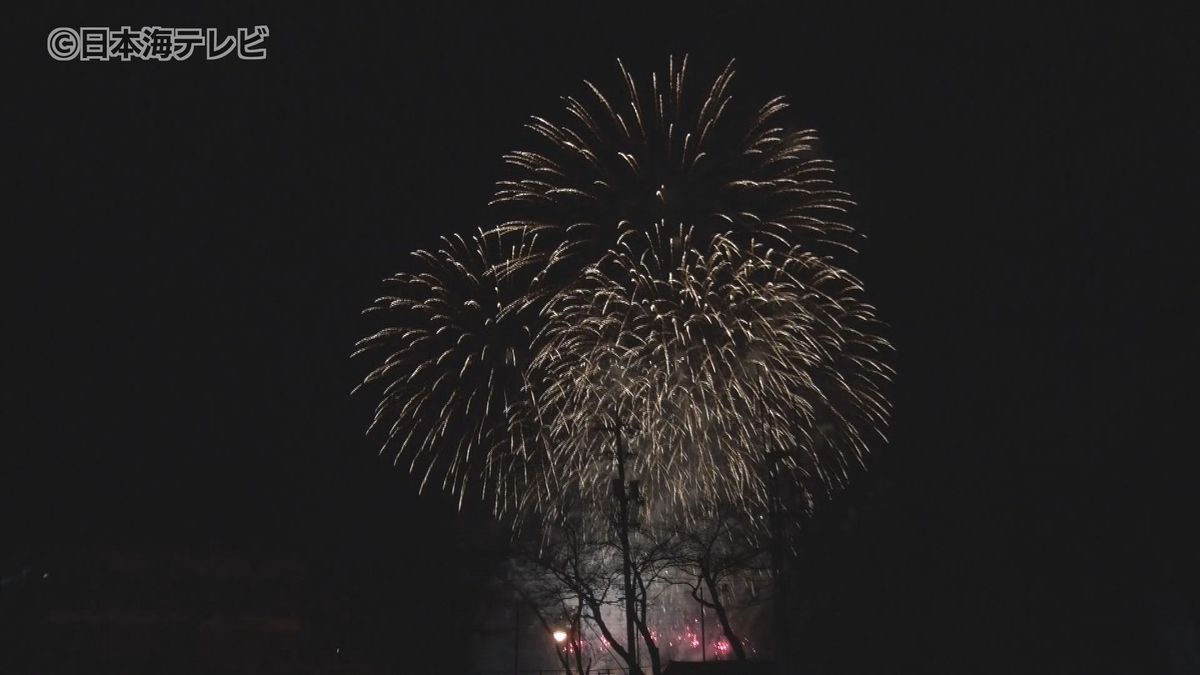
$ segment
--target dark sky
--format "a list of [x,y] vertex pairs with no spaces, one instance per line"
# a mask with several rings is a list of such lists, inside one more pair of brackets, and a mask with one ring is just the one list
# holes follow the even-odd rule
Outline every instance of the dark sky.
[[[326,559],[424,560],[432,570],[450,512],[444,499],[421,499],[362,436],[371,402],[348,397],[365,366],[347,360],[353,341],[371,328],[357,314],[412,249],[482,224],[502,153],[529,140],[520,125],[529,114],[553,113],[584,77],[614,83],[616,57],[643,72],[686,50],[699,73],[739,60],[738,95],[790,97],[796,122],[815,127],[860,206],[852,219],[869,238],[853,267],[865,279],[898,348],[892,445],[879,449],[871,479],[888,485],[888,517],[856,544],[859,593],[842,621],[880,661],[932,672],[1104,672],[1163,658],[1166,627],[1197,620],[1197,458],[1192,420],[1195,221],[1182,210],[1194,197],[1195,54],[1183,15],[852,17],[742,2],[720,11],[450,7],[250,6],[185,13],[78,3],[6,21],[6,229],[4,243],[4,445],[0,490],[6,559],[58,556],[92,545],[181,546],[303,552]],[[56,63],[45,54],[45,34],[56,25],[270,25],[265,62]],[[422,554],[406,550],[416,540],[433,542]]]

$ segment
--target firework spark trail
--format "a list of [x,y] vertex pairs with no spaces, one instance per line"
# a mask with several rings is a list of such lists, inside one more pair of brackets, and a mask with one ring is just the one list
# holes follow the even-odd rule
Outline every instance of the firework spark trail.
[[888,347],[858,281],[834,262],[858,237],[841,218],[852,201],[833,184],[833,167],[814,153],[815,132],[790,130],[778,119],[787,106],[781,97],[751,109],[732,101],[732,62],[705,88],[686,87],[687,58],[639,84],[619,61],[623,94],[612,98],[586,80],[582,95],[564,97],[564,122],[534,116],[528,125],[539,146],[504,155],[513,175],[498,183],[493,201],[501,220],[471,240],[455,238],[435,253],[417,252],[423,271],[392,278],[393,293],[371,307],[386,317],[388,327],[360,342],[359,351],[385,350],[386,358],[363,382],[385,386],[372,427],[386,433],[386,448],[408,457],[411,469],[461,495],[474,488],[493,499],[495,510],[560,515],[564,503],[607,504],[611,462],[602,451],[612,440],[596,428],[625,428],[635,455],[632,469],[658,503],[677,510],[718,503],[764,504],[769,452],[785,452],[784,467],[804,491],[814,494],[842,482],[867,451],[868,439],[887,425]]

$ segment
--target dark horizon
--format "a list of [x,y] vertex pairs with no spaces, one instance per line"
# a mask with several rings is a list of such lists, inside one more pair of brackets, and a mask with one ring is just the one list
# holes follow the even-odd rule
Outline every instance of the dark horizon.
[[[4,407],[9,440],[1,461],[5,575],[28,564],[51,568],[98,548],[235,552],[251,557],[293,555],[310,562],[319,583],[355,597],[405,598],[420,610],[389,623],[445,651],[455,644],[429,627],[458,568],[444,553],[459,546],[454,500],[417,486],[363,435],[373,403],[349,393],[369,366],[348,359],[354,343],[374,326],[359,315],[412,250],[485,224],[502,153],[527,142],[526,117],[550,112],[585,79],[615,83],[617,57],[640,72],[661,68],[670,54],[690,53],[695,73],[707,75],[737,58],[736,94],[758,99],[787,95],[795,123],[813,127],[858,206],[850,220],[867,237],[849,267],[863,279],[896,348],[893,424],[857,484],[815,516],[818,530],[852,510],[877,514],[850,533],[832,534],[822,558],[837,605],[824,623],[830,672],[1170,672],[1172,650],[1196,650],[1200,620],[1197,465],[1187,409],[1195,360],[1186,319],[1195,297],[1188,267],[1193,233],[1181,208],[1193,167],[1182,150],[1198,112],[1186,84],[1200,63],[1180,16],[1047,17],[1035,29],[1019,19],[796,17],[760,4],[723,12],[645,13],[437,9],[239,9],[190,14],[74,5],[37,8],[10,25],[10,198],[14,203],[5,253],[8,360]],[[265,62],[57,63],[45,55],[45,32],[59,25],[261,25],[272,27]]]

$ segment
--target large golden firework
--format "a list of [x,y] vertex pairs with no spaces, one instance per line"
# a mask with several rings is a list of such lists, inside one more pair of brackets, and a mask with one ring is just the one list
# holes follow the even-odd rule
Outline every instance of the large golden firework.
[[494,500],[495,510],[558,516],[564,502],[601,504],[609,499],[614,434],[619,432],[633,454],[629,468],[654,510],[684,513],[716,503],[765,504],[769,475],[785,475],[810,496],[841,484],[887,424],[888,347],[859,281],[838,263],[857,236],[843,218],[852,201],[834,185],[832,165],[814,153],[815,132],[791,129],[779,119],[787,106],[781,97],[747,109],[732,101],[732,63],[696,95],[686,86],[687,58],[638,84],[621,64],[624,92],[613,99],[587,81],[580,96],[566,96],[561,122],[534,116],[530,124],[538,145],[504,156],[513,174],[499,183],[493,201],[501,218],[470,240],[457,238],[435,253],[419,252],[422,270],[393,277],[394,292],[371,307],[385,315],[386,327],[360,342],[360,350],[386,354],[363,384],[381,384],[382,394],[373,425],[411,469],[461,495],[474,489]]

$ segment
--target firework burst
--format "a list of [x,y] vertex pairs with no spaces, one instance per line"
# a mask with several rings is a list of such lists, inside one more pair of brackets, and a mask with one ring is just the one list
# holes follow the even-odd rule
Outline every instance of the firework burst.
[[392,452],[397,463],[405,460],[410,471],[421,476],[421,489],[431,480],[439,481],[442,488],[463,496],[475,489],[499,514],[515,506],[521,495],[529,492],[530,468],[535,462],[519,421],[529,419],[524,370],[530,358],[531,337],[514,292],[494,275],[495,261],[500,256],[495,239],[482,234],[470,239],[459,236],[444,238],[441,249],[414,252],[417,271],[397,274],[384,282],[390,293],[376,300],[365,313],[378,316],[385,327],[358,342],[355,355],[375,353],[380,360],[358,387],[379,386],[382,391],[369,432],[380,432],[386,437],[380,452]]
[[840,218],[851,204],[848,194],[834,187],[832,164],[814,154],[816,135],[812,130],[789,130],[776,121],[787,105],[781,96],[753,109],[735,105],[730,90],[734,75],[732,61],[708,87],[686,88],[687,59],[670,61],[664,75],[655,74],[639,85],[619,61],[624,87],[620,100],[607,97],[590,81],[580,96],[566,96],[562,123],[534,116],[528,126],[540,140],[540,148],[509,152],[504,158],[516,175],[499,183],[493,202],[509,216],[495,231],[528,243],[524,257],[511,261],[505,272],[526,271],[539,290],[550,291],[575,280],[583,269],[609,257],[628,234],[644,233],[653,225],[686,225],[700,246],[717,235],[744,246],[754,240],[788,248],[803,243],[809,251],[849,248],[855,234]]
[[[632,473],[643,482],[646,496],[678,515],[723,504],[766,503],[769,459],[778,452],[790,474],[810,495],[842,482],[867,451],[866,437],[887,421],[887,405],[880,391],[889,371],[878,359],[888,346],[876,335],[873,309],[861,301],[858,280],[822,259],[799,250],[777,251],[760,246],[742,247],[718,235],[704,254],[695,248],[687,230],[671,234],[654,230],[649,236],[662,241],[619,246],[604,265],[589,267],[581,280],[548,303],[531,371],[557,466],[565,472],[559,483],[600,501],[606,499],[611,462],[601,450],[610,441],[597,428],[622,428],[633,451]],[[649,513],[664,511],[651,504]]]
[[373,425],[411,469],[461,495],[473,489],[494,497],[496,509],[560,514],[563,504],[608,502],[611,437],[599,429],[621,429],[635,454],[631,468],[653,499],[677,512],[716,503],[763,504],[768,477],[783,468],[808,495],[840,484],[866,453],[868,439],[886,426],[887,346],[858,280],[835,263],[858,236],[842,219],[851,199],[833,185],[833,167],[814,153],[815,132],[789,128],[779,120],[787,105],[780,97],[749,109],[734,103],[732,63],[705,87],[687,87],[687,58],[639,83],[619,64],[624,91],[614,99],[587,81],[580,95],[565,97],[561,121],[532,117],[537,146],[504,156],[513,175],[499,183],[493,200],[501,221],[470,240],[455,237],[436,253],[417,252],[422,271],[391,278],[392,293],[368,310],[386,317],[386,328],[360,342],[358,350],[386,354],[363,382],[383,386]]

